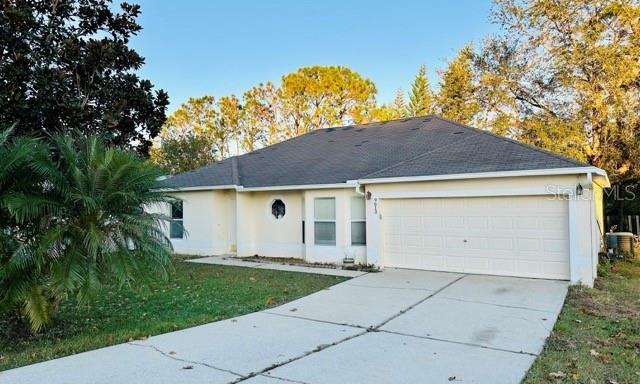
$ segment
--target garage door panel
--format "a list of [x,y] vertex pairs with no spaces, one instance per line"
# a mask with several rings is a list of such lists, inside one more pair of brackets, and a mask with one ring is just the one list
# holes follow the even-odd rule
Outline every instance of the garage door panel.
[[490,269],[490,259],[488,258],[467,257],[465,260],[465,270],[471,272],[475,272],[482,273]]
[[542,264],[543,274],[548,275],[555,276],[555,278],[562,278],[570,273],[568,265],[566,263],[558,262],[544,262]]
[[408,235],[403,237],[402,250],[410,253],[415,252],[420,252],[423,248],[422,236],[418,235]]
[[448,230],[465,230],[465,221],[463,216],[446,216],[448,217],[444,217],[444,228]]
[[462,237],[458,237],[450,236],[445,238],[445,246],[450,249],[463,249],[464,247],[464,238]]
[[493,269],[497,271],[499,275],[500,274],[517,274],[518,269],[517,268],[517,261],[512,259],[506,259],[496,258],[492,260],[492,265]]
[[465,239],[467,240],[466,244],[463,243],[467,249],[472,250],[485,250],[489,249],[489,239],[485,237],[479,237],[469,236]]
[[422,219],[419,217],[406,217],[402,219],[402,233],[417,234],[422,234],[423,232],[422,223]]
[[466,227],[472,230],[477,231],[486,230],[490,229],[489,225],[489,221],[487,217],[485,217],[479,216],[481,217],[469,216],[471,217],[466,217]]
[[391,253],[396,252],[402,252],[402,235],[385,234],[384,238],[385,250],[391,254]]
[[461,256],[451,256],[451,255],[444,258],[444,266],[448,269],[446,270],[457,271],[463,271],[465,266],[465,257]]
[[543,243],[542,248],[545,252],[565,252],[567,247],[566,246],[565,241],[560,239],[545,239],[541,242]]
[[444,226],[443,225],[442,217],[438,216],[433,216],[427,215],[422,217],[422,226],[423,230],[435,230],[440,229]]
[[548,217],[543,219],[543,228],[547,231],[563,231],[565,228],[565,220],[561,217]]
[[444,240],[442,236],[434,235],[424,235],[423,238],[423,243],[425,248],[438,249],[442,248],[444,245]]
[[496,230],[513,230],[514,228],[514,218],[512,217],[499,216],[495,216],[490,218],[489,219],[489,220],[491,224],[491,229]]
[[542,251],[540,243],[540,239],[534,238],[517,238],[516,241],[518,251],[529,252],[538,252]]
[[481,273],[565,279],[569,276],[568,253],[568,205],[566,201],[549,199],[545,197],[524,196],[520,197],[447,198],[383,200],[382,208],[383,220],[383,265],[408,268],[434,269],[456,272]]
[[517,269],[516,273],[520,275],[528,276],[529,275],[534,275],[532,276],[543,274],[544,270],[543,267],[543,263],[538,261],[528,260],[517,260]]
[[516,229],[519,230],[538,230],[539,228],[539,218],[537,217],[526,216],[522,216],[517,218],[516,223]]

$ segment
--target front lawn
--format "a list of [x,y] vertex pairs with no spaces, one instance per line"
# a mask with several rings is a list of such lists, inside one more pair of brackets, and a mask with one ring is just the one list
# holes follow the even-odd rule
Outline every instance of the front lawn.
[[111,289],[101,293],[100,297],[88,307],[78,308],[72,299],[62,303],[53,325],[40,335],[32,336],[24,332],[25,326],[7,318],[0,318],[0,371],[144,337],[220,320],[260,310],[286,302],[322,289],[345,280],[344,278],[310,274],[175,262],[175,272],[168,282],[157,282],[144,289]]
[[542,354],[535,362],[523,383],[529,384],[540,383],[586,383],[609,384],[640,383],[640,260],[631,262],[618,262],[613,265],[600,268],[601,277],[597,281],[594,289],[571,287],[564,307]]

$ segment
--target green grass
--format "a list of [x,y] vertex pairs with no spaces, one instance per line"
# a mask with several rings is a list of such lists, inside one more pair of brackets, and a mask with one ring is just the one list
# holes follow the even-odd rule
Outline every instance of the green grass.
[[640,260],[628,262],[618,262],[613,265],[606,264],[601,267],[599,273],[601,277],[597,280],[594,289],[571,287],[564,307],[543,352],[537,359],[524,381],[525,384],[544,383],[602,383],[607,384],[640,383]]
[[0,370],[4,370],[145,337],[257,311],[286,302],[322,289],[345,280],[339,277],[277,271],[196,264],[177,262],[175,270],[169,281],[153,283],[144,289],[112,289],[104,291],[90,306],[78,307],[73,300],[62,302],[53,325],[40,335],[33,336],[24,331],[25,325],[9,318],[0,318]]

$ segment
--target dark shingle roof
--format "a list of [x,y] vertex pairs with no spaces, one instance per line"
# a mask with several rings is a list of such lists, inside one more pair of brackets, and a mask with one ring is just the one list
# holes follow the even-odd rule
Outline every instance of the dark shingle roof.
[[343,183],[349,180],[412,176],[423,176],[468,173],[579,167],[589,166],[580,162],[477,129],[465,126],[434,116],[424,116],[362,125],[319,129],[286,141],[185,173],[176,175],[161,182],[162,187],[171,188],[206,186],[241,185],[247,188],[256,187]]

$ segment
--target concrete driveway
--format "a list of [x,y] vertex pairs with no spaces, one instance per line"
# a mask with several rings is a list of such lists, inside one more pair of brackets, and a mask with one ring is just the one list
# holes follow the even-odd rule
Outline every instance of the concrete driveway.
[[567,282],[392,269],[364,275],[276,308],[231,319],[29,366],[0,373],[0,383],[191,383],[244,383],[248,384],[323,383],[373,384],[378,383],[519,383],[541,349],[563,304],[567,288]]

